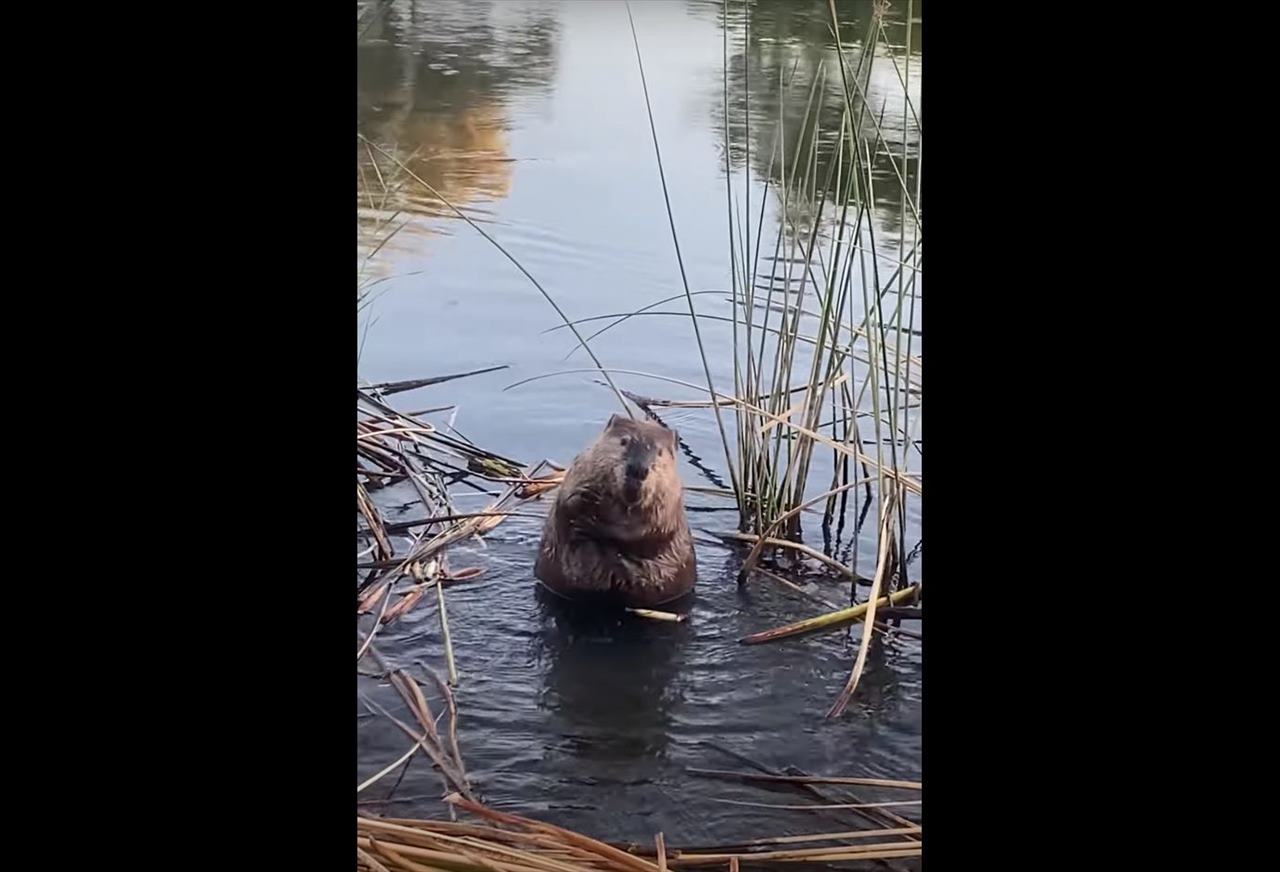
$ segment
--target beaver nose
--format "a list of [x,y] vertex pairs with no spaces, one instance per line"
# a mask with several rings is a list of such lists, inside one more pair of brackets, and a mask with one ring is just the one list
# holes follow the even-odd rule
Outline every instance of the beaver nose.
[[635,439],[626,446],[626,462],[625,471],[628,480],[639,483],[645,480],[655,459],[655,448],[649,440]]

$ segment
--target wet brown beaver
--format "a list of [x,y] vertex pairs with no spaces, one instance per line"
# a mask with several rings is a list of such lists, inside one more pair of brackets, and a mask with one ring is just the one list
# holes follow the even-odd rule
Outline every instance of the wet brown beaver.
[[550,591],[572,600],[598,600],[631,607],[655,607],[690,594],[696,582],[695,553],[683,506],[683,487],[676,468],[675,453],[677,441],[675,432],[653,423],[633,421],[614,414],[595,443],[575,459],[568,470],[546,519],[535,575]]

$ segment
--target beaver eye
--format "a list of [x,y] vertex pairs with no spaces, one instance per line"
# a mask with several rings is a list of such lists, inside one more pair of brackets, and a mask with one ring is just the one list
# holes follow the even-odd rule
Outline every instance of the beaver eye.
[[629,441],[627,437],[622,437],[620,440],[620,444],[624,447],[628,445],[628,441]]

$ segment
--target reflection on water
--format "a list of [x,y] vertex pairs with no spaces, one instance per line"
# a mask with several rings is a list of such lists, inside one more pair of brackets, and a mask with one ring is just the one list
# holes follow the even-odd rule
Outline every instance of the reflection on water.
[[564,738],[550,753],[576,756],[596,780],[610,778],[610,766],[622,760],[626,771],[643,759],[663,757],[670,740],[670,710],[682,700],[676,679],[681,649],[691,633],[686,625],[662,625],[623,614],[576,609],[538,590],[543,623],[536,640],[547,665],[540,707],[549,716],[548,729]]
[[[845,108],[844,88],[827,3],[758,0],[750,4],[749,27],[742,3],[727,5],[711,1],[694,5],[729,29],[729,124],[732,162],[741,167],[746,161],[749,142],[751,173],[791,186],[801,181],[792,168],[796,155],[807,156],[817,137],[817,160],[812,175],[817,181],[826,178],[828,165],[836,155],[841,118]],[[907,28],[907,2],[897,2],[888,7],[882,19],[883,31],[876,30],[876,0],[840,0],[835,4],[841,25],[840,36],[847,57],[846,75],[855,94],[864,94],[861,139],[872,151],[876,196],[886,231],[896,234],[903,206],[898,174],[914,189],[919,135],[921,17],[922,0],[912,2],[913,24]],[[725,122],[723,97],[709,109],[717,133],[723,141]],[[874,42],[876,59],[860,77],[859,68],[870,60],[864,52]],[[904,105],[902,82],[906,80],[912,106]],[[851,163],[845,142],[845,173]],[[899,167],[895,174],[889,152]],[[905,51],[909,30],[911,49]],[[902,143],[908,147],[904,163]],[[876,146],[877,134],[885,140]]]
[[[406,167],[460,208],[508,196],[512,178],[507,101],[517,91],[544,89],[555,71],[556,16],[546,5],[470,0],[388,3],[367,15],[357,47],[357,130],[375,145],[357,142],[358,204],[370,248],[382,240],[373,228],[385,226],[389,214],[399,211],[439,216],[453,213],[405,173]],[[402,240],[388,244],[407,244],[413,235],[429,232],[429,225],[411,224]]]

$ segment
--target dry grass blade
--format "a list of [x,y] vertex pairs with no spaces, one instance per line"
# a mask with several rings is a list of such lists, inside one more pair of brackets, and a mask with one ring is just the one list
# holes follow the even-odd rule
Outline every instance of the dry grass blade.
[[375,384],[370,386],[369,390],[385,395],[390,395],[480,374],[484,374],[509,368],[508,363],[465,372],[432,377]]
[[407,751],[394,761],[356,787],[356,793],[359,794],[404,763],[418,750],[419,744],[415,743]]

